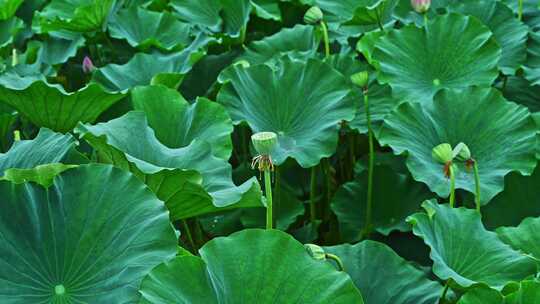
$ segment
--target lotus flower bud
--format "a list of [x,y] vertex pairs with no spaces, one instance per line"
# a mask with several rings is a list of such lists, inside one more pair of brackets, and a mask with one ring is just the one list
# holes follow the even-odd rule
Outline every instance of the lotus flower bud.
[[94,65],[93,64],[92,60],[87,56],[85,56],[83,60],[82,67],[83,72],[86,73],[90,73],[96,69]]
[[350,79],[353,84],[359,87],[364,88],[367,86],[369,80],[369,76],[368,71],[362,71],[357,73],[356,73],[351,76]]
[[453,153],[453,158],[455,158],[459,161],[466,161],[470,159],[471,159],[471,153],[467,145],[461,142],[454,148]]
[[453,157],[453,152],[450,144],[446,143],[443,143],[438,145],[432,149],[432,158],[437,162],[442,164],[446,164],[452,161]]
[[260,155],[270,155],[273,151],[277,145],[277,137],[276,133],[272,132],[259,132],[251,135],[252,142],[255,149]]
[[304,18],[304,22],[307,24],[316,24],[322,21],[324,16],[323,13],[319,7],[315,6],[313,6],[305,13]]
[[421,14],[426,13],[429,9],[431,4],[431,0],[411,0],[411,5],[416,12]]
[[318,260],[325,260],[326,258],[326,254],[323,248],[317,245],[313,244],[305,244],[304,246],[309,254],[315,259]]

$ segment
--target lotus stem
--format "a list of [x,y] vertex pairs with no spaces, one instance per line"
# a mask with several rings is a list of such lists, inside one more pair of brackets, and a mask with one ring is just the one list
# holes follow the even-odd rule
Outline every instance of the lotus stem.
[[187,222],[187,220],[183,219],[181,221],[188,241],[193,251],[191,252],[195,252],[197,249],[195,243],[194,243],[191,231]]
[[480,214],[481,210],[481,206],[480,187],[480,181],[478,168],[477,163],[476,161],[473,161],[473,167],[475,182],[475,199],[476,209]]
[[311,168],[311,172],[310,193],[310,220],[311,222],[315,222],[316,218],[316,204],[315,200],[316,192],[316,184],[317,166],[315,166]]
[[324,176],[325,174],[326,194],[326,204],[321,204],[321,215],[324,220],[327,220],[329,215],[329,210],[328,210],[330,203],[332,194],[331,191],[331,170],[330,159],[328,158],[324,158],[326,159],[323,159],[321,164],[323,168]]
[[523,0],[518,0],[518,20],[522,21],[523,7]]
[[424,26],[425,26],[427,32],[428,24],[427,12],[426,11],[423,15],[424,22]]
[[280,171],[278,166],[275,166],[274,173],[274,187],[273,191],[274,196],[273,201],[273,209],[275,210],[279,210],[280,206],[281,198],[281,184]]
[[384,28],[381,21],[380,15],[378,10],[376,11],[376,15],[377,23],[379,28],[384,34],[384,31],[385,33]]
[[344,266],[340,258],[336,255],[328,253],[325,253],[325,258],[335,261],[338,267],[339,272],[340,271],[344,271]]
[[450,207],[453,208],[455,203],[455,171],[451,163],[449,167],[450,183],[450,197],[449,199]]
[[272,188],[271,177],[271,173],[270,169],[265,169],[264,172],[265,185],[266,201],[267,206],[266,207],[266,229],[272,229],[273,224],[272,211]]
[[330,55],[330,49],[329,42],[328,29],[326,23],[323,21],[321,21],[320,24],[323,32],[323,36],[325,51],[325,58],[328,58]]
[[369,235],[371,229],[372,221],[372,196],[373,184],[374,158],[374,147],[373,134],[371,122],[369,102],[368,93],[367,87],[364,91],[364,102],[367,122],[368,132],[369,157],[368,164],[368,185],[366,201],[367,201],[366,208],[366,231]]
[[446,303],[446,297],[449,287],[448,282],[446,282],[443,290],[438,303],[442,304]]

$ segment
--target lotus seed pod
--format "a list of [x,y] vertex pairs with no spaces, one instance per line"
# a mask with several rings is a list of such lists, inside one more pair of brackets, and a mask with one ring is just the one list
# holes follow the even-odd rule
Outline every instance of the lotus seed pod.
[[369,76],[368,71],[363,71],[353,74],[350,78],[350,79],[354,85],[359,86],[357,87],[365,88],[367,85],[369,80]]
[[323,17],[323,13],[319,7],[315,6],[313,6],[305,13],[304,18],[304,22],[307,24],[316,24],[322,21]]
[[260,155],[270,155],[273,151],[277,145],[277,137],[276,133],[272,132],[259,132],[251,135],[252,142],[255,149]]
[[240,66],[245,69],[250,67],[250,63],[246,60],[240,60],[234,63],[235,66]]
[[85,56],[83,60],[82,67],[83,72],[86,73],[90,73],[95,70],[95,66],[93,64],[92,60],[87,56]]
[[461,142],[454,148],[453,153],[453,158],[457,159],[459,161],[466,161],[470,159],[471,159],[471,153],[467,145]]
[[453,160],[453,152],[450,144],[446,143],[443,143],[438,145],[432,149],[432,158],[437,162],[443,164],[445,164]]
[[416,12],[421,14],[426,13],[429,9],[431,4],[431,0],[411,0],[411,5]]
[[319,260],[324,260],[326,259],[326,255],[324,249],[321,247],[317,245],[313,244],[305,244],[304,246],[308,252],[314,259]]

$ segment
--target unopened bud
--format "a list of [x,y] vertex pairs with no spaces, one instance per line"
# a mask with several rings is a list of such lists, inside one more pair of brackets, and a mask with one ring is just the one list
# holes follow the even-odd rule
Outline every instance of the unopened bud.
[[416,12],[421,14],[426,13],[429,9],[431,4],[431,0],[411,0],[411,5]]
[[459,161],[466,161],[470,159],[471,159],[471,153],[467,145],[461,142],[454,148],[453,153],[453,158],[454,158]]
[[305,13],[304,18],[304,22],[307,24],[316,24],[322,21],[324,16],[323,13],[319,7],[315,6],[313,6]]
[[432,149],[432,159],[441,164],[447,164],[447,163],[452,161],[453,157],[453,152],[450,144],[446,143],[443,143],[438,145]]
[[368,71],[364,71],[356,73],[352,75],[351,75],[350,79],[353,84],[359,87],[364,88],[367,86],[369,80],[369,76]]
[[92,60],[87,56],[85,56],[83,60],[82,67],[82,69],[84,73],[90,73],[94,71],[96,69],[94,65],[93,64]]
[[255,149],[260,155],[270,155],[277,146],[277,137],[276,133],[272,132],[259,132],[251,135],[252,142]]
[[309,254],[315,259],[318,260],[325,260],[326,258],[326,254],[323,248],[317,245],[313,244],[305,244],[304,246]]

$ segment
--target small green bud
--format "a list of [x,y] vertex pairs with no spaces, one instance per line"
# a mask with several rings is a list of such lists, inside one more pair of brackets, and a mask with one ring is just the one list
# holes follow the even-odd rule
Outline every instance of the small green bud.
[[234,63],[235,66],[240,66],[245,69],[250,67],[250,63],[246,60],[240,60]]
[[323,248],[317,245],[313,244],[305,244],[304,246],[309,254],[315,259],[318,260],[325,260],[326,258],[326,254]]
[[324,16],[323,13],[319,7],[315,6],[314,6],[307,10],[305,14],[303,19],[306,24],[316,24],[322,21]]
[[353,84],[359,87],[364,88],[367,86],[369,79],[369,75],[368,71],[361,71],[350,76],[350,79]]
[[471,159],[471,153],[467,145],[461,142],[454,148],[453,153],[453,158],[455,158],[459,161],[466,161],[470,159]]
[[272,132],[259,132],[251,135],[252,142],[255,149],[260,155],[270,155],[273,151],[277,145],[277,137],[276,133]]
[[437,162],[443,164],[445,164],[452,161],[453,157],[453,152],[450,144],[446,143],[443,143],[438,145],[432,149],[432,158]]

